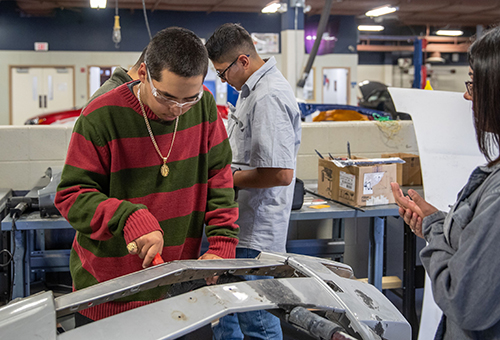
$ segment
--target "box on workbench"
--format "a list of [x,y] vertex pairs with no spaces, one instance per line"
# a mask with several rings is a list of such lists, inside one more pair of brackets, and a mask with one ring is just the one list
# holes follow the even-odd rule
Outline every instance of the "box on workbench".
[[387,153],[380,156],[384,158],[391,157],[398,157],[404,160],[406,162],[403,164],[397,164],[397,181],[400,186],[422,186],[422,177],[419,156],[414,154],[404,153]]
[[[368,165],[357,165],[341,167],[340,162],[324,159],[319,159],[318,166],[318,194],[337,201],[358,207],[384,204],[395,203],[393,195],[391,190],[390,183],[396,181],[397,175],[397,167],[395,163],[385,164],[376,163]],[[352,157],[353,160],[365,161],[370,162],[375,160]]]

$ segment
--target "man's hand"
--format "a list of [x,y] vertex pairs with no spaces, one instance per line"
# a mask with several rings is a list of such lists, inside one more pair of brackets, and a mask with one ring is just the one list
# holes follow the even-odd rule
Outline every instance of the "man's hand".
[[163,234],[159,231],[154,231],[138,238],[131,242],[135,243],[136,247],[131,246],[127,246],[130,254],[137,254],[142,259],[144,259],[142,266],[146,269],[151,263],[151,262],[157,253],[161,254],[163,250]]
[[[206,253],[204,254],[197,259],[199,260],[213,260],[224,259],[214,254],[213,254]],[[213,276],[215,277],[206,278],[206,281],[207,285],[211,285],[216,284],[219,277],[220,276]]]
[[413,232],[419,237],[423,238],[422,223],[423,218],[432,214],[439,210],[426,201],[414,190],[408,190],[408,196],[404,196],[399,186],[399,184],[392,182],[391,187],[396,203],[399,207],[399,214],[410,227]]

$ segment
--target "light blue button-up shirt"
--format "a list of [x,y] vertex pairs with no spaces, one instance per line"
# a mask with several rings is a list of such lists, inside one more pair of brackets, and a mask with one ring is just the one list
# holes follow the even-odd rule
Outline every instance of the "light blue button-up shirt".
[[[296,161],[301,135],[301,127],[300,112],[291,86],[276,67],[276,61],[273,56],[263,66],[253,73],[242,87],[236,107],[231,109],[228,122],[228,133],[233,155],[233,164],[244,164],[254,168],[279,168],[294,169],[295,174]],[[295,178],[290,185],[270,188],[260,189],[249,188],[240,190],[238,195],[239,217],[237,223],[240,227],[239,242],[238,247],[250,248],[263,251],[285,252],[288,227],[295,182]]]

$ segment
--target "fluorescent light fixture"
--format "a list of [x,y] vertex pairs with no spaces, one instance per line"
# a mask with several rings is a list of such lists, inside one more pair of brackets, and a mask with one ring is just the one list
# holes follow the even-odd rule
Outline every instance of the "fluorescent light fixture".
[[102,8],[106,8],[106,6],[107,0],[90,0],[90,7],[93,8],[98,8],[96,9]]
[[380,25],[359,25],[358,28],[359,31],[382,31],[385,29],[384,26]]
[[263,13],[274,13],[278,12],[282,13],[287,11],[287,4],[285,3],[276,2],[272,2],[267,5],[260,11]]
[[383,15],[384,15],[395,12],[396,11],[400,8],[396,7],[393,7],[389,5],[384,5],[386,6],[379,7],[366,12],[365,15],[369,17],[377,17]]
[[436,35],[447,36],[459,36],[463,35],[463,31],[459,30],[438,30],[436,33]]

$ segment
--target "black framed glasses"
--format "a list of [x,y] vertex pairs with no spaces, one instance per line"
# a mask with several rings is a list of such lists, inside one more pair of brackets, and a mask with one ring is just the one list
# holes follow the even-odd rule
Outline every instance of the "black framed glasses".
[[[221,72],[217,71],[217,76],[223,80],[227,81],[226,77],[225,79],[225,74],[229,69],[230,68],[236,63],[239,58],[240,55],[238,55],[238,56],[225,70]],[[248,57],[251,55],[245,55]]]
[[471,81],[465,81],[465,84],[467,92],[469,95],[470,96],[474,95],[473,94],[473,82]]

